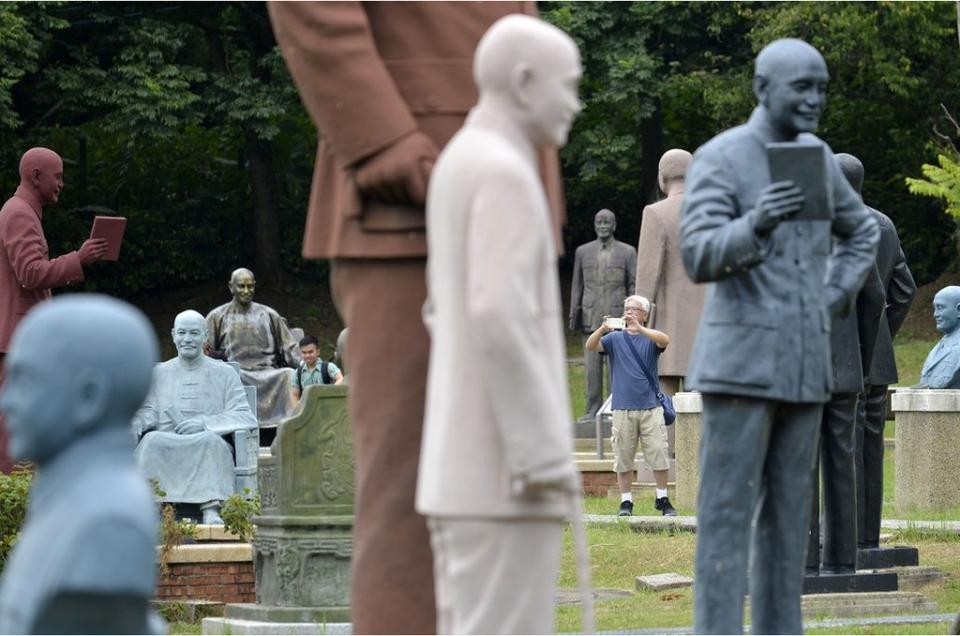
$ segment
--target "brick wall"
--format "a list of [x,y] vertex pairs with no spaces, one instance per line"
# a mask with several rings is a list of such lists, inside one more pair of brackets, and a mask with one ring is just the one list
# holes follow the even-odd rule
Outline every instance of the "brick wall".
[[609,489],[617,487],[617,474],[609,470],[600,472],[587,471],[581,472],[581,477],[584,494],[589,496],[602,497],[606,497]]
[[168,574],[160,577],[157,592],[157,599],[166,601],[189,600],[202,600],[226,603],[255,603],[255,580],[252,562],[212,562],[210,563],[170,563]]

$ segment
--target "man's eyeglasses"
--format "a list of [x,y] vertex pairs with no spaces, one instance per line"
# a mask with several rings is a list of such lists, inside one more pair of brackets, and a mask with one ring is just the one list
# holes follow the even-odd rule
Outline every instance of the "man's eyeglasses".
[[627,313],[644,311],[644,308],[640,307],[631,307],[627,306],[624,310],[626,314]]

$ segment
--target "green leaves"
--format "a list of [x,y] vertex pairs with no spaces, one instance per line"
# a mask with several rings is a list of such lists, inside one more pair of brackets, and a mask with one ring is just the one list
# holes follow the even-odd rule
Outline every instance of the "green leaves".
[[905,180],[911,193],[918,195],[940,199],[947,203],[946,212],[955,218],[960,219],[960,162],[960,155],[952,159],[944,154],[938,154],[939,167],[929,164],[922,164],[921,169],[925,179],[912,178],[908,177]]

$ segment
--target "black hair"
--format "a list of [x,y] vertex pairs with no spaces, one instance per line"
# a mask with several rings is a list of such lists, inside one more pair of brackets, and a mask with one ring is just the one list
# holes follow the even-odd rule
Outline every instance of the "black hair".
[[302,348],[311,345],[315,345],[319,350],[319,344],[318,340],[315,336],[311,335],[305,335],[299,342],[299,347]]

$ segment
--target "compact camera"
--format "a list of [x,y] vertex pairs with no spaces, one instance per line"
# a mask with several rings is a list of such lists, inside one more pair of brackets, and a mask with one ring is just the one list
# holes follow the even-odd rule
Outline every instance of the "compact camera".
[[626,323],[624,318],[620,317],[608,317],[606,320],[606,324],[608,328],[615,330],[624,330],[626,327]]

